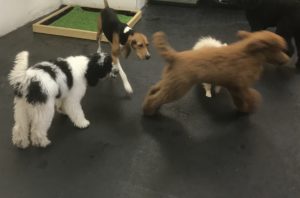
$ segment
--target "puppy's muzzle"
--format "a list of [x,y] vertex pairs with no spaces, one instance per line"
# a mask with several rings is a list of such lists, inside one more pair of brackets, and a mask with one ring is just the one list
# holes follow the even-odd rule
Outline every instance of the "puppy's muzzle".
[[149,60],[151,57],[150,53],[149,55],[148,53],[145,57],[146,60]]

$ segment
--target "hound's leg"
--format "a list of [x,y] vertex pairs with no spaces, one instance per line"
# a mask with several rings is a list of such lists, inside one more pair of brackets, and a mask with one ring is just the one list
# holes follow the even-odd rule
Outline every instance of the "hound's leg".
[[120,63],[119,64],[119,59],[121,52],[119,39],[119,35],[117,33],[113,33],[112,50],[111,48],[112,52],[111,54],[112,58],[112,72],[111,76],[115,77],[119,71],[119,67]]
[[122,68],[121,64],[119,62],[118,67],[119,73],[122,80],[123,84],[124,87],[126,92],[129,96],[133,94],[133,90],[130,84],[126,75],[126,74]]
[[101,13],[98,18],[98,24],[97,22],[98,26],[98,29],[96,39],[98,42],[98,46],[97,53],[101,53],[102,52],[101,45],[102,28],[102,22]]
[[212,86],[211,84],[207,83],[203,83],[203,87],[204,87],[206,93],[206,97],[207,97],[211,98],[212,96],[211,92]]
[[126,92],[128,95],[132,95],[133,91],[131,86],[129,82],[126,74],[122,68],[122,67],[119,60],[120,54],[120,47],[119,38],[118,34],[114,33],[113,35],[112,50],[113,67],[112,70],[113,75],[114,75],[119,72],[122,82]]

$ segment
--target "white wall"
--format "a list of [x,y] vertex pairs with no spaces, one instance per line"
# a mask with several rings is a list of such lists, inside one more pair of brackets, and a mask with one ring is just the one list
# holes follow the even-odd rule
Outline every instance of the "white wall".
[[[60,3],[67,4],[76,5],[89,7],[102,8],[104,7],[103,0],[0,0],[0,37],[22,26],[27,23],[32,21],[42,16],[47,14],[56,9],[62,4]],[[121,10],[138,10],[144,6],[147,0],[108,0],[110,7]]]
[[61,4],[61,0],[0,0],[0,36],[4,35],[22,26],[27,23],[44,15],[58,8]]
[[[109,6],[115,9],[122,10],[137,10],[143,7],[145,4],[147,0],[108,0]],[[99,8],[103,8],[104,6],[104,1],[102,0],[62,0],[63,5],[64,4],[71,5],[76,5],[90,7]]]

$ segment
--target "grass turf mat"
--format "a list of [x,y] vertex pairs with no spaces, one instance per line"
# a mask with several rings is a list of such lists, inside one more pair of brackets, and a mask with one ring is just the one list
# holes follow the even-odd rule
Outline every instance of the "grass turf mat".
[[[73,9],[63,16],[57,20],[50,24],[50,26],[63,27],[67,28],[85,30],[97,32],[97,24],[99,13],[100,12],[94,12],[85,10],[80,7],[74,7]],[[133,17],[131,16],[130,16],[118,14],[118,18],[122,21],[120,22],[126,23]]]

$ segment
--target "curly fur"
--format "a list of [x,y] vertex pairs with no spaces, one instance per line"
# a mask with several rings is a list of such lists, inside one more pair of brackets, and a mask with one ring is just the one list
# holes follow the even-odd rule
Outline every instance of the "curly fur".
[[90,122],[86,119],[80,103],[85,93],[87,85],[93,86],[96,85],[99,79],[104,77],[111,72],[112,66],[112,58],[103,53],[99,54],[95,54],[89,57],[85,56],[72,56],[65,58],[59,58],[53,61],[47,61],[41,62],[32,66],[28,67],[28,51],[23,51],[16,56],[15,65],[9,75],[9,81],[15,92],[14,104],[14,114],[15,124],[12,131],[12,138],[13,144],[20,148],[27,148],[31,142],[32,146],[45,147],[51,143],[47,136],[47,132],[51,124],[55,111],[55,107],[60,112],[65,114],[69,117],[76,127],[85,128],[89,126]]
[[[224,45],[221,41],[214,39],[216,38],[208,37],[203,37],[198,40],[198,42],[194,45],[193,49],[195,50],[203,48],[219,47],[226,46],[228,45],[225,42]],[[212,97],[211,88],[212,90],[212,84],[207,83],[203,83],[203,87],[204,87],[206,93],[206,97]],[[215,88],[215,93],[219,93],[221,89],[221,86],[216,85]]]
[[231,96],[238,111],[248,113],[254,112],[259,106],[261,99],[260,93],[252,87],[255,82],[258,81],[263,69],[263,64],[267,62],[274,64],[284,64],[289,61],[289,57],[283,52],[286,48],[286,44],[283,38],[269,31],[264,31],[253,33],[241,31],[238,34],[241,40],[237,42],[227,46],[207,48],[177,52],[171,48],[164,33],[160,32],[154,34],[153,39],[153,43],[158,51],[167,62],[162,75],[162,79],[151,88],[145,98],[143,105],[143,111],[145,115],[154,115],[162,105],[177,100],[183,96],[196,84],[205,82],[217,84],[228,89]]

